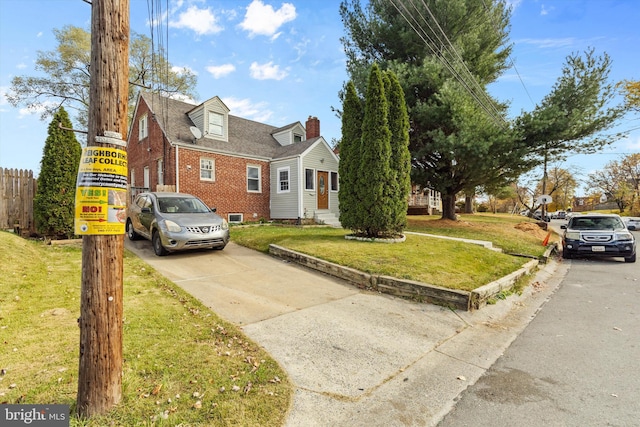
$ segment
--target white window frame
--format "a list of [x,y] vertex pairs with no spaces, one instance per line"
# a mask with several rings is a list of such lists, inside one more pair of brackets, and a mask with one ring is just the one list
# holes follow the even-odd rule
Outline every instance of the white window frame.
[[[330,173],[330,191],[335,192],[339,191],[339,179],[338,172],[332,171]],[[333,179],[334,175],[336,179],[336,185],[334,189],[334,183]]]
[[131,187],[135,187],[135,181],[136,177],[135,173],[135,169],[132,168],[130,172],[130,185]]
[[[200,168],[199,166],[200,174],[200,181],[215,181],[215,160],[210,158],[206,158],[202,157],[204,158],[200,158]],[[210,172],[211,176],[209,177],[203,177],[203,172]]]
[[[286,167],[278,168],[276,173],[277,189],[277,193],[291,193],[291,178],[290,167],[288,166]],[[281,172],[287,171],[286,187],[288,188],[284,189],[282,187],[285,180],[281,180]]]
[[[316,187],[316,170],[311,168],[305,168],[304,171],[305,175],[304,176],[304,181],[305,191],[315,191]],[[307,172],[310,171],[311,173],[311,188],[308,187],[308,182],[307,177],[308,179]]]
[[[228,219],[227,219],[229,223],[242,223],[243,221],[243,214],[241,213],[229,213],[228,215]],[[232,216],[238,216],[239,218],[239,220],[232,219]]]
[[140,141],[148,137],[148,119],[146,114],[139,119],[139,141]]
[[143,185],[146,189],[150,190],[150,171],[149,166],[145,166],[143,169]]
[[157,185],[164,185],[164,174],[163,159],[158,159],[157,162]]
[[[262,192],[261,185],[261,167],[257,165],[247,165],[246,169],[247,175],[247,182],[246,189],[247,187],[247,192],[254,193],[260,193]],[[249,184],[250,181],[257,181],[257,189],[250,189]],[[257,178],[255,177],[250,177],[249,172],[257,168],[258,174]]]
[[[224,115],[220,113],[212,111],[209,111],[208,114],[208,130],[207,128],[208,133],[217,137],[224,137],[224,126],[225,122],[224,119]],[[221,123],[212,123],[212,117],[218,117]]]

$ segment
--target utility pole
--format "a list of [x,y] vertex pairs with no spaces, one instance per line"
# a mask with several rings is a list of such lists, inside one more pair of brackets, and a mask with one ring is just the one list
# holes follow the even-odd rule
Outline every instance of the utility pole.
[[[104,201],[94,202],[96,206],[79,205],[76,195],[76,225],[83,233],[80,333],[80,351],[77,400],[77,411],[82,418],[104,413],[122,400],[122,362],[123,271],[124,232],[116,228],[110,229],[104,227],[92,233],[90,225],[108,223],[108,220],[96,216],[92,219],[86,214],[78,227],[78,212],[89,212],[91,208],[101,213]],[[123,193],[105,187],[122,186],[122,174],[114,185],[105,185],[103,181],[116,167],[104,167],[104,163],[118,162],[121,170],[127,171],[125,143],[127,129],[128,85],[128,65],[130,28],[129,17],[129,0],[91,0],[91,42],[90,89],[87,148],[83,155],[85,165],[80,167],[77,194],[101,194]],[[98,169],[81,169],[92,162],[91,154],[86,153],[94,153]],[[113,153],[118,153],[119,158],[113,161]],[[124,177],[126,188],[126,171]]]

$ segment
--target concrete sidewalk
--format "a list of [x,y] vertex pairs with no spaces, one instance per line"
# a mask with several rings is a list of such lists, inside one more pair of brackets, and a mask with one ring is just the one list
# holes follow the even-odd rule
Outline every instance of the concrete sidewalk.
[[127,242],[126,246],[167,277],[185,289],[222,317],[241,326],[247,336],[264,347],[288,373],[295,387],[294,401],[287,422],[288,426],[434,426],[453,406],[458,395],[488,369],[524,328],[560,282],[566,267],[551,261],[537,274],[535,286],[529,286],[522,296],[514,296],[474,312],[457,312],[444,308],[360,290],[339,280],[230,243],[224,251],[175,254],[163,258],[155,257],[148,241]]

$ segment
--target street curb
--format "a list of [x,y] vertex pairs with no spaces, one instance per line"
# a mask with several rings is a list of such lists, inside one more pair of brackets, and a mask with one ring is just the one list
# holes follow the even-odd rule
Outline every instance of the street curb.
[[[483,307],[496,295],[511,288],[517,280],[537,268],[540,261],[536,259],[527,262],[519,269],[502,278],[482,286],[470,292],[445,288],[420,282],[379,275],[373,275],[352,268],[346,267],[273,244],[269,244],[269,253],[274,256],[347,281],[360,288],[369,289],[401,297],[407,297],[420,301],[449,307],[465,311],[473,311]],[[545,253],[546,257],[550,255],[553,249],[551,246]]]

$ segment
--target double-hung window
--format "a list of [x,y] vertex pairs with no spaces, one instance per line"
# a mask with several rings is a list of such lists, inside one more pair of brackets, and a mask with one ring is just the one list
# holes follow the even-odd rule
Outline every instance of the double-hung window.
[[290,167],[281,168],[277,169],[277,193],[283,193],[290,192]]
[[224,136],[224,116],[221,114],[209,111],[208,116],[208,133],[217,136]]
[[261,168],[258,166],[247,165],[247,192],[261,192]]
[[200,161],[200,179],[207,181],[215,181],[215,176],[214,161],[213,159],[201,158]]

